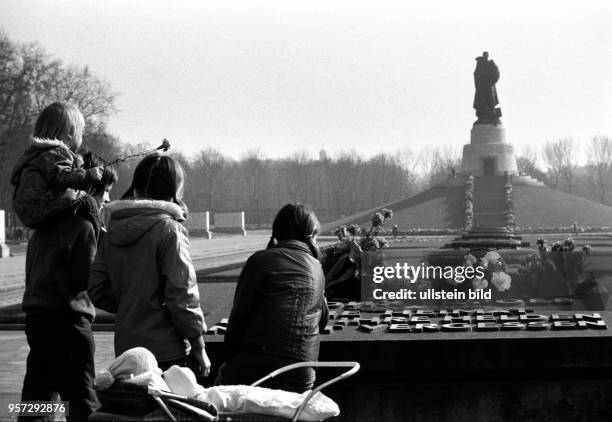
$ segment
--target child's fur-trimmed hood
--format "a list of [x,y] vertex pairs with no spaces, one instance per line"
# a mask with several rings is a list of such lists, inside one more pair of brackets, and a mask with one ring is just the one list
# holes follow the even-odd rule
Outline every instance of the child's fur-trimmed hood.
[[65,146],[63,147],[69,148],[65,143],[60,140],[56,139],[40,138],[32,136],[30,139],[30,146],[41,148],[52,148],[60,146]]
[[174,203],[162,200],[136,199],[130,199],[128,200],[118,200],[110,202],[109,204],[105,206],[109,216],[112,216],[113,213],[117,211],[131,209],[143,209],[160,210],[165,212],[175,219],[179,221],[185,220],[185,212],[181,207]]
[[166,201],[145,199],[147,200],[125,200],[113,201],[105,207],[109,218],[107,235],[111,243],[122,246],[126,246],[135,243],[159,223],[163,221],[170,222],[172,221],[180,226],[179,222],[185,220],[184,210],[176,204]]

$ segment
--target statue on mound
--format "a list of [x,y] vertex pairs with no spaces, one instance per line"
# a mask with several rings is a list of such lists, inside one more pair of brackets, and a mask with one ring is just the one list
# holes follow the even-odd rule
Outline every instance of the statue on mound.
[[498,67],[493,60],[489,60],[489,54],[485,51],[481,56],[476,58],[477,64],[474,72],[475,92],[473,107],[476,111],[478,119],[476,124],[496,124],[500,123],[501,109],[496,106],[499,104],[495,85],[498,80],[500,75]]

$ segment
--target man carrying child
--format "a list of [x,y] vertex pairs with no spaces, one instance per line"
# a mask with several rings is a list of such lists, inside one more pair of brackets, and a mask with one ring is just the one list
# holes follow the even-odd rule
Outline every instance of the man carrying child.
[[26,260],[26,285],[22,306],[26,316],[26,335],[30,350],[27,361],[21,401],[49,401],[54,393],[58,392],[63,400],[69,402],[68,420],[84,420],[98,405],[93,387],[94,371],[94,341],[91,328],[95,310],[87,294],[87,283],[90,266],[95,257],[99,235],[102,228],[99,212],[104,203],[108,201],[108,192],[117,180],[115,169],[98,167],[84,170],[82,158],[75,151],[81,144],[84,120],[78,109],[67,104],[53,103],[44,110],[37,119],[31,144],[14,171],[15,197],[15,208],[23,222],[35,229],[28,245]]

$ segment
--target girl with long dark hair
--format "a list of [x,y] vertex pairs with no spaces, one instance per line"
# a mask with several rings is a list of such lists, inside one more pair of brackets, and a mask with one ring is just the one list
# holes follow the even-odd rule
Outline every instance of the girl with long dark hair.
[[[319,333],[327,324],[328,310],[324,295],[325,278],[319,260],[319,249],[316,243],[316,237],[319,231],[319,223],[313,211],[301,204],[287,204],[278,213],[273,223],[272,234],[267,249],[257,252],[248,259],[239,279],[225,337],[226,362],[222,367],[218,381],[222,384],[249,384],[264,376],[271,371],[292,363],[318,360],[320,342]],[[291,391],[302,392],[312,388],[315,376],[313,368],[302,368],[275,378],[268,386]]]

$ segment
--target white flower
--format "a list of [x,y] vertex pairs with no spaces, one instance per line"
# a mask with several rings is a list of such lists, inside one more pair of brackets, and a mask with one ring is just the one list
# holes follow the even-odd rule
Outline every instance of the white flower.
[[494,272],[491,277],[491,282],[499,292],[507,290],[511,287],[511,277],[507,274],[503,272]]
[[496,261],[500,259],[501,259],[501,257],[499,253],[495,251],[490,251],[485,255],[484,259],[487,259],[489,261]]
[[477,259],[471,254],[468,253],[468,254],[464,256],[464,258],[466,265],[472,266],[477,263]]
[[479,277],[477,277],[473,279],[472,283],[475,290],[484,289],[488,286],[488,282],[486,279]]

